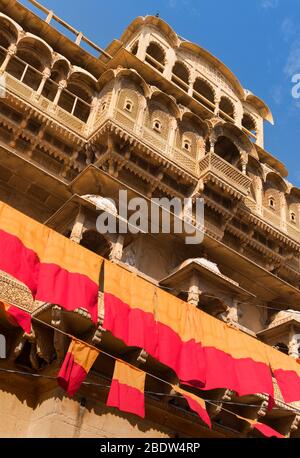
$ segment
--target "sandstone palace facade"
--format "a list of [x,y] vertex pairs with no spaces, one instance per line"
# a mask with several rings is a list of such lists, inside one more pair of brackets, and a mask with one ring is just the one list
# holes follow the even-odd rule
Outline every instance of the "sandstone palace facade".
[[[125,269],[212,316],[217,320],[297,360],[300,356],[300,190],[288,181],[285,165],[264,149],[264,122],[273,123],[272,114],[264,101],[243,87],[235,75],[219,60],[200,46],[182,39],[159,16],[138,17],[128,26],[120,39],[116,39],[104,50],[34,0],[32,11],[15,0],[0,0],[0,74],[4,92],[0,100],[0,200],[6,204]],[[268,411],[268,398],[263,392],[240,397],[226,387],[196,393],[213,402],[206,407],[213,424],[211,430],[167,387],[155,379],[146,391],[146,420],[106,407],[105,402],[113,369],[113,363],[104,356],[93,368],[88,379],[103,386],[83,385],[71,400],[57,384],[55,377],[68,347],[68,339],[57,328],[79,337],[163,379],[176,383],[175,373],[141,349],[128,347],[103,328],[103,293],[99,291],[99,321],[96,329],[84,309],[67,313],[55,304],[34,301],[28,287],[0,270],[0,300],[19,306],[52,328],[33,321],[31,334],[11,325],[3,310],[0,315],[0,331],[7,339],[7,358],[0,361],[0,437],[257,437],[259,433],[227,411],[268,424],[287,437],[299,437],[300,406],[298,402],[286,403],[275,381],[275,407]],[[119,189],[127,189],[131,197],[203,197],[205,205],[204,241],[197,245],[186,245],[183,234],[98,234],[95,225],[98,212],[95,204],[105,198],[117,198]]]

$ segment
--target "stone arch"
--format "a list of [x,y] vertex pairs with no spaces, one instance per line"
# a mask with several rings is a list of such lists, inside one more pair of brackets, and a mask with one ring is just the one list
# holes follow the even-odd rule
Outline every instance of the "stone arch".
[[10,45],[17,43],[19,35],[21,28],[8,17],[0,13],[0,44],[1,48],[8,49]]
[[134,79],[129,76],[124,75],[119,78],[120,83],[120,87],[118,96],[117,105],[118,109],[124,111],[128,117],[129,116],[134,119],[137,119],[140,111],[144,106],[143,100],[145,100],[143,88],[138,80]]
[[214,111],[215,105],[215,91],[213,87],[209,82],[204,79],[200,77],[197,77],[193,85],[193,97],[197,100],[203,105],[207,107],[209,110]]
[[137,55],[139,45],[139,41],[137,41],[139,40],[135,41],[131,47],[131,49],[130,50],[133,55]]
[[226,317],[228,309],[228,307],[224,301],[220,298],[214,295],[213,295],[210,290],[209,292],[203,292],[200,297],[199,304],[199,308],[209,314],[222,321],[226,321]]
[[163,73],[165,65],[166,60],[166,56],[165,51],[161,45],[155,41],[150,41],[150,42],[146,50],[146,52],[145,61],[162,73]]
[[50,77],[46,81],[42,93],[42,95],[52,101],[53,101],[58,90],[59,83],[67,81],[68,77],[70,73],[70,64],[67,60],[63,58],[58,58],[54,63],[52,67]]
[[189,88],[190,73],[187,67],[183,62],[178,60],[179,61],[176,61],[172,69],[172,78],[171,78],[174,83],[182,89],[187,92]]
[[91,251],[107,259],[108,259],[112,248],[111,242],[104,236],[106,235],[101,234],[96,230],[92,229],[88,229],[83,232],[82,238],[80,244]]
[[251,183],[250,190],[250,196],[258,203],[260,203],[262,198],[262,191],[263,171],[262,166],[260,162],[255,158],[251,155],[248,156],[247,170],[247,174],[252,181]]
[[[189,154],[192,158],[196,160],[201,158],[205,153],[205,140],[208,130],[207,126],[199,117],[194,114],[190,112],[185,112],[182,117],[182,118],[178,123],[178,127],[176,133],[176,147],[183,150],[187,154]],[[190,147],[186,147],[187,144]]]
[[226,136],[222,135],[220,135],[215,143],[214,148],[214,153],[221,157],[221,158],[225,160],[232,165],[240,169],[241,169],[240,158],[240,151],[239,149],[232,139]]
[[276,343],[273,347],[279,351],[287,355],[289,354],[288,344],[287,346],[286,344],[282,342],[277,342],[279,343]]
[[287,217],[288,221],[292,224],[295,224],[296,227],[300,228],[300,189],[295,187],[292,187],[289,193],[289,194],[286,195],[286,199],[288,208],[288,213]]
[[68,78],[66,88],[62,92],[59,100],[58,105],[80,119],[85,122],[87,121],[91,110],[91,104],[96,91],[96,79],[91,75],[83,70],[75,67]]
[[50,69],[52,62],[52,49],[41,39],[31,34],[27,34],[22,38],[21,38],[17,44],[16,54],[11,58],[7,66],[6,71],[16,78],[20,80],[34,90],[37,90],[42,79],[42,72],[46,69]]
[[274,172],[269,172],[266,176],[263,185],[263,204],[265,207],[270,209],[279,216],[281,215],[282,198],[287,190],[287,186],[285,182],[282,177],[278,174]]
[[248,113],[244,113],[243,115],[242,122],[242,127],[248,131],[247,133],[249,132],[248,136],[249,136],[251,140],[256,139],[258,131],[256,121],[254,117]]
[[246,160],[245,153],[247,157],[249,154],[253,157],[258,160],[258,155],[256,151],[255,145],[251,142],[247,135],[238,127],[230,122],[224,123],[218,122],[220,123],[216,124],[213,130],[213,136],[216,138],[221,135],[228,136],[231,140],[237,147],[240,151],[242,157],[242,154]]
[[128,69],[122,68],[120,69],[108,70],[102,74],[98,81],[98,87],[100,90],[112,80],[116,80],[124,76],[128,76],[131,80],[136,82],[141,88],[145,97],[150,97],[151,93],[149,86],[143,78],[133,69]]
[[[167,140],[169,135],[170,129],[173,121],[180,116],[179,110],[172,98],[166,94],[156,89],[151,96],[147,104],[146,119],[146,127],[154,131],[160,135],[162,139]],[[157,128],[157,124],[161,124],[159,128]]]
[[226,121],[230,120],[234,121],[235,115],[235,106],[231,99],[230,98],[226,96],[222,96],[219,103],[219,116]]

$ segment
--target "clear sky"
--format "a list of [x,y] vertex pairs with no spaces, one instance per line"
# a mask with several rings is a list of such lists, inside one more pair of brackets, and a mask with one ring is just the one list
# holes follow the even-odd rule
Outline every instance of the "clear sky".
[[[265,149],[285,163],[289,171],[288,179],[300,188],[299,138],[300,134],[300,100],[292,97],[292,76],[300,72],[300,0],[134,0],[38,0],[83,33],[100,46],[105,47],[113,38],[119,38],[126,27],[136,16],[159,14],[179,35],[204,47],[225,63],[236,75],[244,87],[250,90],[265,101],[270,106],[276,125],[265,124]],[[20,0],[24,5],[28,4],[28,0]]]

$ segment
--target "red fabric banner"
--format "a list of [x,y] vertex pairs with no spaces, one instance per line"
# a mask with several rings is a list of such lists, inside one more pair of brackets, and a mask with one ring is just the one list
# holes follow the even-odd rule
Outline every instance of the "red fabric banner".
[[74,310],[78,308],[84,308],[90,313],[92,320],[96,323],[98,319],[98,290],[100,270],[103,258],[79,245],[3,203],[0,203],[0,269],[27,285],[35,299],[56,304],[68,310]]
[[1,302],[1,306],[4,310],[10,323],[14,325],[14,326],[18,326],[22,328],[26,333],[30,334],[31,330],[31,314],[15,306],[14,306]]
[[173,389],[178,393],[182,395],[186,400],[191,410],[195,411],[199,416],[202,420],[202,421],[206,423],[211,430],[211,426],[212,427],[210,418],[206,410],[205,401],[198,396],[183,389],[175,385],[173,385]]
[[86,344],[75,339],[72,340],[62,366],[57,377],[58,383],[72,398],[81,385],[98,356],[100,352]]
[[144,396],[144,390],[146,373],[143,371],[133,367],[124,362],[116,360],[114,372],[112,381],[106,405],[118,408],[119,410],[135,414],[143,418],[145,417]]

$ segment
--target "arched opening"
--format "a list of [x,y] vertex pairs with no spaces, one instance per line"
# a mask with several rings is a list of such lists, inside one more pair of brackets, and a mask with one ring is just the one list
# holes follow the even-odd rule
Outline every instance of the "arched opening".
[[131,49],[131,53],[134,55],[137,55],[138,49],[138,41],[134,43]]
[[172,81],[178,86],[187,92],[189,87],[189,72],[186,66],[181,62],[177,61],[174,66],[172,72]]
[[6,51],[12,43],[13,44],[17,42],[18,35],[18,32],[15,26],[7,19],[3,17],[0,17],[0,66],[4,60],[6,56]]
[[285,192],[287,187],[283,179],[280,175],[273,172],[269,172],[267,176],[264,184],[263,185],[264,191],[263,204],[265,208],[267,208],[277,215],[277,218],[273,221],[279,225],[281,214],[281,207],[282,197]]
[[83,234],[80,244],[81,245],[99,255],[107,259],[109,259],[109,253],[110,255],[111,248],[109,243],[104,236],[95,230],[90,229],[92,230],[86,230]]
[[69,71],[69,66],[66,60],[61,59],[56,62],[53,66],[50,77],[51,78],[47,79],[42,93],[43,96],[52,101],[53,101],[58,90],[58,85],[60,81],[67,80],[68,75]]
[[162,73],[164,71],[165,59],[165,53],[163,49],[156,43],[155,42],[151,42],[147,48],[146,53],[145,61]]
[[285,354],[288,355],[289,352],[288,347],[287,345],[281,342],[279,342],[277,343],[272,347],[278,350],[279,351],[280,351]]
[[293,187],[290,192],[286,197],[289,213],[289,222],[299,228],[300,224],[300,191],[297,187]]
[[222,96],[219,105],[219,113],[220,117],[226,121],[230,120],[231,121],[235,120],[234,119],[234,106],[230,99],[229,99],[226,97]]
[[87,121],[90,113],[91,107],[92,98],[95,92],[95,83],[92,78],[85,74],[78,72],[74,72],[70,77],[67,83],[67,87],[63,90],[61,96],[59,100],[58,105],[78,118],[84,122]]
[[177,122],[176,139],[176,147],[182,150],[186,154],[196,161],[199,158],[200,154],[204,155],[204,129],[199,118],[192,114],[186,113],[181,120]]
[[222,321],[226,321],[227,307],[222,300],[217,297],[213,297],[210,293],[205,293],[200,296],[199,307],[200,308],[207,313]]
[[256,124],[254,118],[250,115],[246,113],[243,116],[242,120],[242,124],[243,128],[248,132],[246,132],[251,140],[256,140],[257,136],[257,129]]
[[7,72],[34,90],[37,90],[42,79],[42,73],[45,68],[51,66],[51,60],[52,58],[51,53],[48,47],[40,41],[30,37],[26,37],[20,41],[18,45],[16,55],[11,58],[7,67]]
[[212,111],[214,111],[215,105],[215,96],[214,92],[212,88],[206,81],[201,78],[197,78],[194,83],[193,88],[193,97],[203,105],[207,108]]
[[240,154],[238,149],[235,145],[229,138],[222,136],[220,136],[215,144],[214,150],[215,154],[216,154],[225,160],[232,165],[238,168],[239,168],[240,162]]

